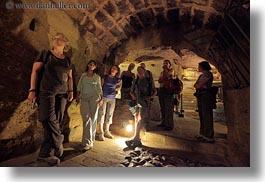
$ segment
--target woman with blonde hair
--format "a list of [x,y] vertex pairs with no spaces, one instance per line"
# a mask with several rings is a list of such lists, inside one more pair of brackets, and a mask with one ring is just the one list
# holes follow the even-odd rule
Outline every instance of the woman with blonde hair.
[[62,33],[57,33],[52,40],[52,50],[43,50],[35,61],[33,65],[31,76],[30,86],[28,98],[33,104],[38,103],[39,115],[39,119],[42,123],[44,130],[44,140],[41,146],[39,154],[39,159],[47,159],[51,158],[58,159],[63,155],[63,144],[64,136],[61,132],[60,123],[62,122],[67,101],[72,101],[73,97],[73,87],[72,70],[72,66],[71,62],[69,58],[65,56],[64,51],[65,47],[67,46],[68,40]]
[[140,65],[137,69],[137,77],[135,81],[133,82],[130,93],[134,102],[136,102],[134,115],[135,121],[135,134],[133,138],[132,139],[125,142],[128,147],[132,149],[136,147],[141,147],[142,145],[140,133],[141,129],[146,128],[146,127],[149,122],[149,110],[151,103],[151,97],[154,97],[156,94],[156,90],[153,79],[149,77],[148,76],[146,70],[141,66]]

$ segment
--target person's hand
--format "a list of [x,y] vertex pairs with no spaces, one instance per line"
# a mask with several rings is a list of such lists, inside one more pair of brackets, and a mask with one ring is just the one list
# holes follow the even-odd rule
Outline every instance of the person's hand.
[[73,99],[73,92],[69,92],[68,95],[68,100],[70,103]]
[[103,100],[102,98],[98,103],[99,107],[101,107],[102,106],[104,101]]
[[28,96],[28,100],[32,103],[34,103],[32,104],[36,103],[36,92],[29,92]]
[[80,102],[80,97],[78,95],[76,98],[76,104],[78,105]]
[[157,91],[156,88],[154,92],[153,90],[151,97],[155,97],[157,95]]

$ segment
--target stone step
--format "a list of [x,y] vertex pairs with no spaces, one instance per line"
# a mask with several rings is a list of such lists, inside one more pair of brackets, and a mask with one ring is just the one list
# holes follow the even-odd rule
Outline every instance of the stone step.
[[207,155],[207,154],[216,155],[224,158],[226,156],[227,152],[226,141],[225,139],[217,138],[215,142],[215,144],[204,143],[196,141],[196,139],[190,138],[183,138],[167,134],[163,131],[160,132],[158,131],[154,132],[144,132],[144,136],[142,138],[143,144],[149,147],[159,148],[164,149],[170,149],[193,152],[199,153]]

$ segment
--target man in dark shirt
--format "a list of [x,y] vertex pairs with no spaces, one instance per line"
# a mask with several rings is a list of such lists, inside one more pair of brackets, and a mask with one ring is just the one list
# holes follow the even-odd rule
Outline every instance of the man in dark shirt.
[[140,131],[143,127],[148,121],[149,117],[150,99],[152,96],[156,95],[156,91],[153,80],[147,77],[146,71],[143,67],[139,66],[137,69],[138,77],[133,83],[130,94],[131,94],[132,98],[132,99],[137,101],[135,117],[136,129],[135,135],[132,140],[130,140],[126,141],[126,145],[130,148],[140,147],[142,145],[140,135]]

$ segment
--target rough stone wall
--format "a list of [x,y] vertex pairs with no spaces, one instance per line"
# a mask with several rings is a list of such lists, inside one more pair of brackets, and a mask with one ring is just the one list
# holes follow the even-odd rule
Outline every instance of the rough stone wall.
[[224,90],[224,98],[225,102],[224,104],[226,121],[228,126],[228,133],[227,137],[228,141],[228,157],[233,166],[250,166],[250,88],[248,88],[233,90]]

